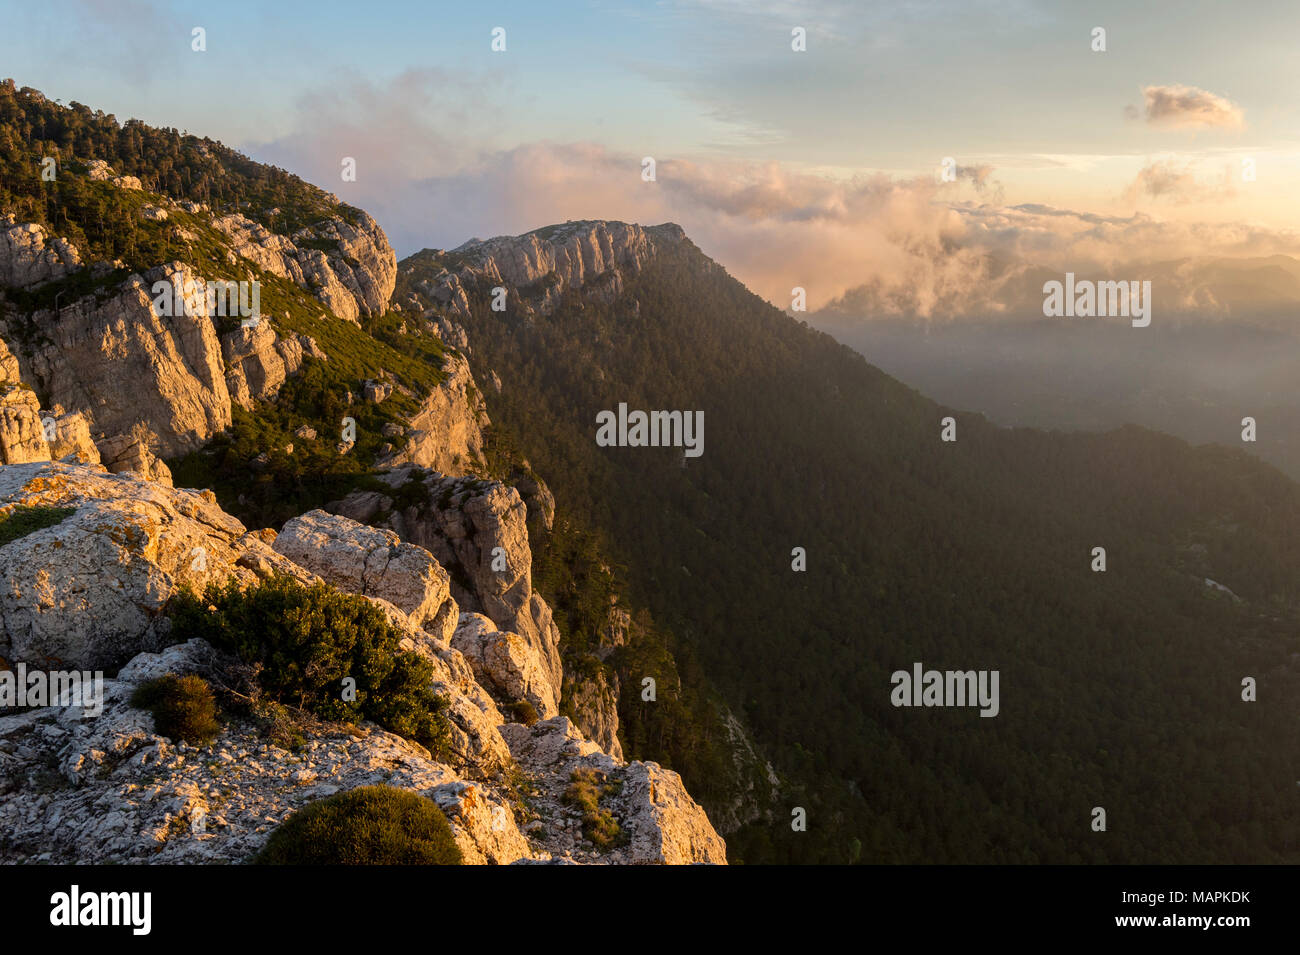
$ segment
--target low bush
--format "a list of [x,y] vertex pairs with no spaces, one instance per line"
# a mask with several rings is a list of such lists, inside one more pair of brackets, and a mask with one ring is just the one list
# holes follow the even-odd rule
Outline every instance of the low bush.
[[322,719],[352,723],[369,720],[394,733],[419,742],[441,759],[449,754],[450,736],[447,700],[432,690],[434,672],[430,663],[416,654],[399,649],[402,634],[372,602],[319,583],[307,587],[287,577],[274,577],[242,592],[234,581],[224,586],[210,585],[201,598],[186,590],[175,596],[168,610],[177,642],[199,637],[257,667],[257,684],[272,701],[305,710]]
[[209,685],[201,678],[194,675],[179,676],[170,673],[139,685],[133,693],[130,702],[132,706],[151,711],[157,733],[168,738],[196,745],[207,745],[221,732],[221,724],[217,721],[215,700]]
[[447,819],[433,801],[408,791],[386,786],[366,786],[330,796],[307,805],[279,826],[255,861],[259,864],[284,865],[459,865],[464,862]]

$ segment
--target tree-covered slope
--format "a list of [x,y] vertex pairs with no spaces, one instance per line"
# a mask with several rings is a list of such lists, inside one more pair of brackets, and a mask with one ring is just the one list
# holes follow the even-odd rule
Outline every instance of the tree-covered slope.
[[[1294,809],[1300,742],[1297,695],[1300,487],[1239,451],[1200,447],[1134,427],[1096,436],[999,429],[979,417],[947,411],[872,367],[860,356],[760,301],[672,229],[661,229],[638,267],[557,292],[554,279],[509,286],[505,312],[491,311],[491,288],[503,281],[466,266],[466,255],[425,251],[401,264],[396,295],[451,314],[455,299],[436,293],[456,274],[468,305],[453,312],[469,333],[475,371],[494,371],[511,386],[490,398],[490,411],[552,487],[562,510],[598,533],[602,547],[626,568],[631,596],[698,653],[704,673],[753,730],[787,783],[767,819],[728,837],[733,858],[745,861],[1070,862],[1275,862],[1300,860]],[[932,669],[1000,671],[1000,713],[986,720],[973,708],[895,708],[889,675],[919,662]],[[596,415],[622,403],[635,410],[704,410],[704,454],[684,459],[680,449],[597,446]],[[941,442],[941,418],[955,416],[957,441]],[[1244,677],[1258,680],[1258,702],[1241,700]],[[791,570],[794,547],[807,548],[807,572]],[[630,755],[672,755],[650,739]],[[807,809],[807,832],[791,831],[794,808]],[[1094,806],[1107,810],[1107,832],[1092,830]],[[1092,571],[1094,547],[1106,548],[1106,572]]]

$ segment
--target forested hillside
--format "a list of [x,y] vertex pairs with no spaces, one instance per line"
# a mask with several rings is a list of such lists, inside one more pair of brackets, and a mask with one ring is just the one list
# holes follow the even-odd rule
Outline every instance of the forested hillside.
[[[1000,429],[977,416],[949,412],[873,368],[862,357],[762,302],[684,240],[660,242],[644,269],[622,275],[622,294],[602,298],[569,291],[549,315],[491,311],[489,282],[469,283],[467,328],[477,375],[491,369],[511,383],[488,406],[571,514],[626,571],[629,595],[698,655],[703,674],[747,722],[787,783],[770,816],[727,838],[736,861],[1156,863],[1300,862],[1295,800],[1300,744],[1297,613],[1300,584],[1300,487],[1240,451],[1199,447],[1134,427],[1096,436]],[[894,708],[889,674],[919,661],[928,668],[1001,671],[1001,709],[991,720],[970,708]],[[622,402],[634,409],[704,410],[704,454],[685,459],[680,448],[597,447],[596,415]],[[458,258],[425,251],[400,267],[396,298],[419,297],[441,268],[458,269]],[[641,739],[629,755],[659,758],[672,750]],[[955,416],[957,441],[941,441],[941,418]],[[1259,701],[1242,702],[1244,677],[1258,680]],[[793,808],[807,809],[807,832],[791,831]],[[1107,810],[1107,832],[1092,831],[1093,807]],[[807,571],[791,570],[796,546],[807,549]],[[1094,547],[1106,548],[1106,571],[1093,571]]]

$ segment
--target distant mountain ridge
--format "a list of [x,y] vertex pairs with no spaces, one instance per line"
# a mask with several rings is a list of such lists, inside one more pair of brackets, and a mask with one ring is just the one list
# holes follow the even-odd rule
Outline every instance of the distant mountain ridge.
[[[1295,828],[1286,817],[1300,743],[1295,730],[1298,647],[1286,621],[1296,619],[1300,489],[1271,468],[1224,447],[1200,448],[1133,427],[1090,436],[1009,430],[932,402],[867,364],[861,356],[764,303],[683,238],[569,284],[539,266],[515,273],[431,249],[399,262],[396,298],[407,309],[428,309],[463,332],[472,367],[513,384],[488,399],[497,429],[548,478],[560,509],[578,517],[626,572],[628,594],[649,608],[679,655],[719,687],[725,708],[746,724],[778,775],[773,787],[753,781],[751,822],[727,836],[732,857],[750,861],[1065,862],[1215,862],[1295,859]],[[1004,697],[998,718],[969,720],[954,711],[900,711],[889,704],[889,674],[916,664],[1000,670]],[[708,440],[699,460],[668,448],[599,448],[594,438],[598,413],[624,402],[630,407],[703,409]],[[494,242],[493,264],[556,255],[545,230]],[[691,739],[709,736],[702,706],[688,737],[648,742],[689,767]],[[1269,705],[1242,703],[1240,679],[1258,672],[1272,685]],[[1087,817],[1098,804],[1124,823],[1123,835],[1096,836]],[[580,227],[582,235],[636,235],[634,225],[611,222]],[[688,770],[709,806],[731,798]],[[800,806],[817,825],[794,832],[788,819]],[[806,573],[791,565],[796,547],[806,549]],[[1110,562],[1102,573],[1091,567],[1099,545]],[[640,706],[624,682],[623,709]],[[1206,580],[1243,596],[1238,605]],[[941,438],[950,417],[957,440]]]

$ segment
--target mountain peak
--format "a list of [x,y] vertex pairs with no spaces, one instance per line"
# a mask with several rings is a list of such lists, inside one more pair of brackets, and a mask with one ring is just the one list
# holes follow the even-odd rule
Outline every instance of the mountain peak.
[[568,291],[581,291],[584,296],[610,303],[622,292],[624,275],[639,273],[662,248],[685,240],[685,231],[675,223],[646,226],[614,220],[571,220],[549,225],[518,235],[469,240],[448,253],[422,253],[404,260],[401,267],[413,277],[416,292],[457,318],[464,318],[470,306],[466,289],[503,287],[513,291],[516,304],[527,314],[550,315]]

